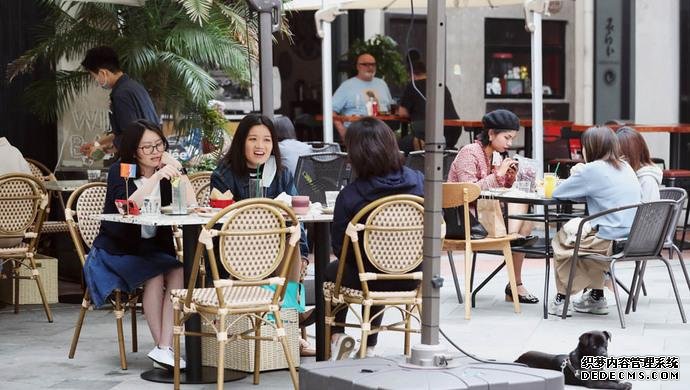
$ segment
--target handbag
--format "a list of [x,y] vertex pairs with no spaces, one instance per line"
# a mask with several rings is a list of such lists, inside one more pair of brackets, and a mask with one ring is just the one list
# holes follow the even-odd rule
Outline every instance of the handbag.
[[[446,226],[446,234],[444,238],[460,240],[465,240],[464,213],[464,206],[460,206],[453,208],[443,208],[443,214]],[[484,227],[472,213],[469,213],[470,231],[470,235],[471,239],[484,239],[488,234]]]
[[488,233],[488,236],[492,238],[499,238],[507,236],[507,231],[501,208],[500,201],[493,199],[479,199],[477,202],[477,215],[480,222],[485,228]]

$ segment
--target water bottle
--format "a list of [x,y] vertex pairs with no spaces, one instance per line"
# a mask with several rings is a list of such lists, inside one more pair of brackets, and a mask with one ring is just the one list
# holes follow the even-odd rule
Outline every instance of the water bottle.
[[172,214],[187,214],[186,197],[186,187],[181,181],[179,177],[175,177],[171,182],[172,190]]

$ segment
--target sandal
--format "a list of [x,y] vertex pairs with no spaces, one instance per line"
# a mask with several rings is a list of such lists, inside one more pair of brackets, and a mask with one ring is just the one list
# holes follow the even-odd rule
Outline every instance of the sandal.
[[534,245],[538,240],[538,237],[534,235],[529,235],[527,236],[520,236],[517,238],[513,239],[510,243],[511,247],[530,247]]
[[[524,295],[518,294],[518,299],[520,303],[525,304],[535,304],[539,302],[539,299],[530,293]],[[509,283],[505,289],[505,300],[508,302],[513,302],[512,290]],[[518,282],[517,286],[521,286],[523,284]]]

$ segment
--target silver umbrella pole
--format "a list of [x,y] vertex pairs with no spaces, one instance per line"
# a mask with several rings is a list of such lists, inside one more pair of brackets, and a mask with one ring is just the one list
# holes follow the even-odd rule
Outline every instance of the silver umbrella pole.
[[423,267],[422,344],[413,346],[411,355],[407,362],[411,365],[431,367],[436,366],[439,360],[444,360],[448,354],[445,347],[439,344],[440,289],[443,283],[440,273],[442,210],[443,153],[445,148],[445,141],[443,135],[443,120],[444,114],[446,17],[445,1],[430,0],[428,10],[427,47],[426,57],[429,61],[427,80],[427,92],[425,142],[424,251]]
[[279,0],[247,0],[251,9],[259,13],[259,40],[260,62],[260,92],[261,110],[262,114],[272,119],[274,113],[273,100],[273,74],[272,51],[272,33],[280,30],[281,18],[281,10],[282,2]]

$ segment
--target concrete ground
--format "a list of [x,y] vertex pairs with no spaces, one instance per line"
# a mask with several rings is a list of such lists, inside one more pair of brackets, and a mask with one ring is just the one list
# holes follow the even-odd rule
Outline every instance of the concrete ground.
[[[480,357],[510,362],[527,350],[537,350],[552,353],[566,353],[575,348],[579,335],[588,330],[608,330],[613,336],[609,348],[609,356],[669,355],[680,356],[680,380],[671,382],[651,381],[634,383],[634,389],[690,389],[690,325],[682,323],[665,268],[660,264],[650,264],[645,279],[649,295],[641,298],[637,312],[626,316],[627,329],[620,328],[612,293],[607,292],[611,311],[609,315],[597,316],[577,313],[567,320],[553,317],[542,319],[542,305],[522,305],[522,314],[515,314],[510,303],[504,302],[505,273],[501,272],[482,292],[469,321],[464,319],[464,309],[457,301],[446,257],[442,261],[442,273],[447,282],[442,290],[441,327],[449,337],[467,351]],[[114,320],[109,310],[89,311],[75,359],[67,359],[68,349],[79,308],[77,304],[54,304],[55,323],[48,323],[40,305],[24,306],[16,316],[8,306],[0,310],[0,366],[2,370],[0,389],[150,389],[170,389],[172,385],[151,383],[141,379],[139,374],[151,368],[151,363],[145,355],[153,346],[144,318],[139,321],[139,352],[127,354],[129,369],[123,372],[119,367]],[[252,386],[250,376],[241,381],[225,384],[228,389],[285,389],[291,386],[287,371],[262,373],[260,386]],[[543,260],[528,260],[523,270],[525,286],[542,299]],[[383,355],[402,354],[402,335],[385,333],[380,338],[377,353]],[[690,314],[690,293],[677,262],[673,268],[684,303],[685,310]],[[499,262],[497,257],[481,256],[477,271],[478,279],[482,279]],[[214,389],[216,384],[182,386],[188,389]],[[621,276],[627,281],[631,275],[631,267],[622,267]],[[462,255],[456,254],[457,268],[462,269]],[[419,336],[413,336],[413,343],[419,342]],[[128,316],[124,328],[129,329]]]

